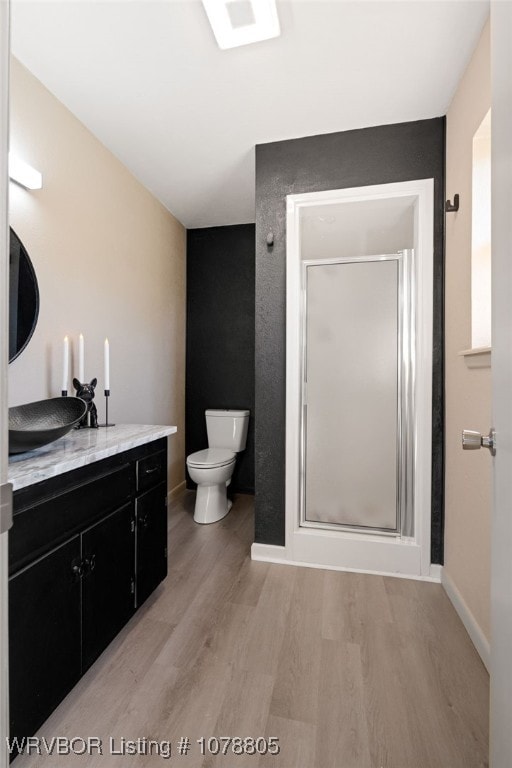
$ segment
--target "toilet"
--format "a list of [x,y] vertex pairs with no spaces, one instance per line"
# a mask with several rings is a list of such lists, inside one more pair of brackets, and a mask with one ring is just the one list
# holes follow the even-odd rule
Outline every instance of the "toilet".
[[214,523],[226,516],[233,503],[228,500],[226,490],[231,480],[236,461],[236,454],[245,450],[250,410],[220,410],[210,409],[205,411],[208,440],[208,448],[191,454],[187,458],[187,467],[190,477],[197,485],[197,491],[194,515],[195,522],[202,524]]

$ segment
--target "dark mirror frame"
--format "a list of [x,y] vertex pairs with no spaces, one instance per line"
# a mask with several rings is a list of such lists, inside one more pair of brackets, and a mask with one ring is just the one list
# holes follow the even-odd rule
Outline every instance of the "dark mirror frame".
[[9,314],[9,363],[16,359],[26,347],[34,332],[37,322],[40,304],[38,283],[34,268],[27,251],[17,234],[10,227]]

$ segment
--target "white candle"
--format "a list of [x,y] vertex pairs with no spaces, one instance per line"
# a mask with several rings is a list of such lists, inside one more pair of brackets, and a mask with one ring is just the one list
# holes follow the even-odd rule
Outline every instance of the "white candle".
[[104,343],[104,386],[105,390],[110,390],[110,369],[109,346],[109,342],[107,337]]
[[79,348],[78,371],[78,378],[81,383],[83,383],[85,374],[84,371],[84,339],[83,334],[79,334]]
[[69,367],[69,340],[67,334],[63,341],[63,361],[62,384],[62,391],[67,391],[68,387]]

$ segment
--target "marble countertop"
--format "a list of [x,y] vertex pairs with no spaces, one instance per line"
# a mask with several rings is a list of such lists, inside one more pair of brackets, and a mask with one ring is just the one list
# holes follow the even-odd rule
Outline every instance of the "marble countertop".
[[27,453],[11,456],[9,460],[8,479],[15,491],[49,478],[92,463],[116,454],[178,432],[176,426],[165,426],[122,424],[106,428],[73,430],[63,437],[48,445]]

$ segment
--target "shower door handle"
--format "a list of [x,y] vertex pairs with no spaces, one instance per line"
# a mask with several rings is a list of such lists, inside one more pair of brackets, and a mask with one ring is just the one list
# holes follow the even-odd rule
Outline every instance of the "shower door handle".
[[475,450],[484,447],[488,448],[493,456],[496,454],[496,436],[495,431],[492,427],[488,435],[489,436],[482,436],[479,432],[471,430],[463,430],[462,435],[462,448],[465,450]]

